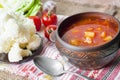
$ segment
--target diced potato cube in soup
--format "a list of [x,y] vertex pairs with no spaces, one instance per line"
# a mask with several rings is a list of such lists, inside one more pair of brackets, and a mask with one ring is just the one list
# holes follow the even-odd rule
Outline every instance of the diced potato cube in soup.
[[100,35],[100,37],[105,38],[106,36],[106,32],[102,32]]
[[93,32],[85,32],[85,37],[88,37],[93,38],[95,35],[95,33]]
[[71,41],[70,39],[70,44],[77,46],[80,45],[80,40],[76,39],[72,39]]
[[108,41],[112,40],[112,36],[108,36],[104,38],[104,41]]
[[90,37],[86,37],[84,42],[90,44],[92,43],[92,39]]

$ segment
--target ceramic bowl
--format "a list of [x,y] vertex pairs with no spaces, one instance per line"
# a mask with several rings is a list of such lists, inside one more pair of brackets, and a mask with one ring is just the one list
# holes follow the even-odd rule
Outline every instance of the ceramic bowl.
[[[71,16],[68,17],[60,23],[56,32],[56,43],[55,43],[57,48],[60,52],[62,56],[65,56],[68,60],[69,62],[78,67],[82,69],[89,69],[87,70],[98,69],[104,67],[106,65],[116,57],[114,56],[116,56],[119,49],[120,37],[120,25],[118,20],[114,17],[108,14],[103,13],[99,12],[84,12],[86,13],[81,13],[75,14]],[[66,42],[62,39],[62,36],[65,34],[61,34],[65,31],[66,31],[67,27],[68,27],[80,19],[84,18],[88,18],[86,17],[94,17],[102,19],[108,20],[114,23],[118,27],[118,31],[114,38],[111,41],[107,42],[104,44],[91,47],[86,47],[74,46]]]

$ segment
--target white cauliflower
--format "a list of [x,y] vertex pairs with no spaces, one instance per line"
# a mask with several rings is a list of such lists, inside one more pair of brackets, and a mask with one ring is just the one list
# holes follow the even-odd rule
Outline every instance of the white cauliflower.
[[8,54],[8,58],[10,62],[18,62],[18,61],[23,59],[23,58],[20,53],[22,52],[22,48],[21,50],[18,43],[15,43],[11,49]]
[[41,39],[40,39],[39,35],[33,34],[35,35],[31,36],[31,40],[29,42],[27,46],[27,49],[32,50],[34,50],[39,47],[40,43],[41,43]]
[[[27,56],[32,55],[31,49],[32,50],[34,50],[38,48],[41,42],[41,38],[36,34],[36,31],[35,26],[32,20],[28,18],[25,17],[25,16],[12,12],[1,12],[1,9],[0,11],[0,38],[0,53],[5,53],[7,54],[8,52],[8,57],[10,62],[18,62],[18,61],[23,59],[23,57]],[[26,50],[23,49],[27,48],[26,49]]]
[[19,47],[19,43],[15,43],[11,49],[8,54],[8,58],[10,62],[17,62],[23,59],[23,57],[31,55],[33,53],[29,50],[25,50]]

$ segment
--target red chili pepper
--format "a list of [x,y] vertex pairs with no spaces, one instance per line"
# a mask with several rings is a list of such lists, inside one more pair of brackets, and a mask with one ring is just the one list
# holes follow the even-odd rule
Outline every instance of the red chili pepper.
[[42,20],[42,22],[46,28],[48,25],[56,25],[57,23],[57,15],[55,13],[51,12],[48,11],[48,12],[43,13]]
[[41,25],[41,21],[40,17],[36,16],[29,16],[29,18],[33,20],[36,28],[36,31],[40,31]]
[[44,33],[45,37],[49,40],[53,42],[54,42],[55,37],[54,33],[57,27],[56,25],[49,25],[45,28]]

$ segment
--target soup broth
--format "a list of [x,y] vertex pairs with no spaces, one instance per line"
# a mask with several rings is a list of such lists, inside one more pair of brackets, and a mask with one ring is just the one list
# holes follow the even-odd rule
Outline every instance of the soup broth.
[[118,31],[118,25],[117,27],[115,23],[114,25],[114,23],[104,19],[99,19],[85,18],[87,19],[83,19],[76,22],[70,26],[68,26],[67,31],[65,31],[63,36],[62,37],[63,40],[68,43],[75,46],[92,46],[101,45],[113,39],[117,33]]

